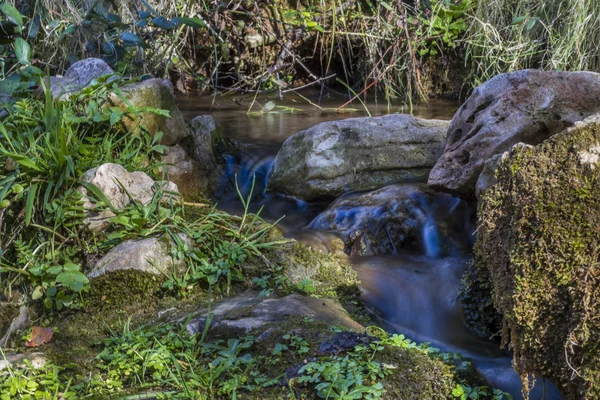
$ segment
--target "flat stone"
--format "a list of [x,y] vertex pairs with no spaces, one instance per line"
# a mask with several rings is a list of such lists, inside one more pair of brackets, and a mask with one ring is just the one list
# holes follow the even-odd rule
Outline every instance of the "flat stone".
[[268,190],[294,196],[307,200],[326,198],[334,198],[348,191],[376,189],[389,184],[405,182],[426,181],[429,172],[443,151],[449,121],[419,119],[406,114],[393,114],[387,116],[371,118],[354,118],[338,121],[324,122],[304,131],[297,133],[286,140],[276,158],[268,182]]

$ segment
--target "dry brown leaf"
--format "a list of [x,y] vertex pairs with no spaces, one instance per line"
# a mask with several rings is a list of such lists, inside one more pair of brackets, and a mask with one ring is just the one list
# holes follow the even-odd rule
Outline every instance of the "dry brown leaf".
[[52,328],[45,328],[38,326],[33,326],[31,334],[31,340],[27,341],[25,344],[26,347],[37,347],[50,342],[52,338],[54,332]]

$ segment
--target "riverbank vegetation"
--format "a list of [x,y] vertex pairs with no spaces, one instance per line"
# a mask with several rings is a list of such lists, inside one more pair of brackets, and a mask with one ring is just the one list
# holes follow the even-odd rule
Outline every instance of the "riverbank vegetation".
[[[457,0],[373,1],[169,1],[132,0],[128,2],[17,0],[0,2],[0,330],[0,390],[0,399],[156,398],[161,399],[248,398],[335,399],[414,398],[509,399],[509,394],[488,388],[464,359],[366,325],[371,323],[360,300],[357,275],[345,258],[285,239],[276,227],[250,211],[249,202],[233,183],[244,209],[240,216],[219,211],[206,198],[185,199],[162,180],[166,178],[164,132],[152,132],[143,124],[150,114],[170,119],[170,112],[158,107],[133,106],[121,90],[124,85],[144,82],[150,76],[166,77],[181,92],[196,90],[212,94],[249,93],[285,93],[309,86],[346,92],[351,99],[374,94],[378,99],[410,103],[434,96],[463,96],[478,84],[502,72],[525,68],[599,71],[600,6],[591,0],[580,0],[574,8],[570,1]],[[232,321],[248,320],[265,298],[281,300],[292,295],[339,306],[339,313],[364,331],[360,333],[301,314],[253,325],[213,326],[214,307],[242,293],[252,293],[254,304],[236,307]],[[103,190],[81,177],[107,162],[153,182],[149,201],[138,201],[121,181],[113,182],[128,200],[118,208]],[[138,257],[150,269],[106,271],[98,263],[118,247],[152,238],[169,262],[155,263],[145,253]],[[100,57],[117,72],[94,77],[75,90],[55,95],[51,89],[53,80],[75,62],[88,57]],[[581,356],[586,385],[597,382],[596,331],[588,339],[587,316],[572,330],[586,346]],[[517,354],[546,350],[532,346],[536,332],[523,331],[515,319],[508,322]],[[516,365],[525,375],[533,369],[565,381],[566,374],[548,367],[546,357],[537,356],[533,361]],[[204,140],[210,153],[201,157],[208,165],[218,153],[209,134],[192,132],[181,117],[187,141]],[[91,215],[107,216],[101,229],[90,229]],[[44,365],[34,368],[33,349],[43,349]],[[152,80],[173,98],[168,82]],[[190,319],[201,318],[200,329],[192,332]],[[531,310],[528,291],[520,308]],[[589,187],[576,195],[589,200]],[[117,258],[133,260],[130,252]],[[515,306],[503,310],[508,318]],[[544,320],[540,330],[554,324]],[[580,291],[587,302],[587,286]],[[562,349],[552,340],[548,347]],[[185,141],[175,140],[171,149]]]
[[[144,73],[171,78],[180,90],[202,90],[221,93],[266,91],[285,92],[301,86],[330,87],[353,94],[370,92],[382,99],[418,100],[430,96],[464,96],[475,86],[500,73],[526,68],[540,68],[550,70],[599,70],[600,50],[596,39],[600,30],[599,5],[592,0],[578,1],[575,6],[568,0],[537,1],[489,0],[343,1],[252,1],[161,2],[138,0],[126,2],[72,2],[33,0],[12,2],[23,15],[21,19],[11,16],[9,1],[3,8],[6,19],[4,37],[17,24],[22,23],[21,34],[32,44],[31,63],[42,70],[60,74],[74,61],[91,56],[103,58],[117,70],[126,74],[140,75]],[[8,75],[17,65],[4,51],[3,75]]]
[[[18,313],[18,308],[4,306],[26,304],[41,333],[53,332],[47,337],[29,328],[12,340],[21,351],[42,345],[46,362],[39,368],[26,361],[21,366],[9,365],[1,372],[0,399],[39,399],[120,398],[170,398],[234,398],[238,395],[301,398],[386,398],[387,392],[409,397],[429,393],[432,397],[481,398],[502,398],[505,394],[487,388],[471,374],[471,367],[457,355],[444,354],[426,345],[417,345],[400,336],[389,336],[378,330],[364,336],[364,344],[351,345],[341,354],[330,355],[319,350],[323,332],[337,332],[305,318],[257,332],[271,331],[266,341],[236,330],[187,332],[185,323],[164,322],[148,325],[158,310],[204,304],[210,308],[215,298],[236,294],[253,283],[268,296],[296,293],[356,301],[356,282],[350,272],[324,267],[331,257],[290,245],[257,215],[245,213],[238,218],[202,204],[187,206],[173,193],[167,196],[159,188],[149,204],[134,203],[121,210],[115,209],[101,191],[81,181],[78,177],[92,166],[115,161],[132,170],[141,168],[153,175],[164,147],[142,127],[134,132],[124,129],[123,119],[140,109],[122,110],[109,106],[107,93],[120,91],[114,81],[102,80],[66,101],[55,101],[47,90],[42,99],[28,97],[8,106],[8,114],[0,124],[0,156],[3,162],[1,227],[2,259],[0,274],[2,308],[10,311],[0,322],[3,331]],[[89,263],[120,243],[158,235],[173,238],[172,257],[185,260],[184,270],[165,270],[159,276],[133,271],[88,280]],[[93,195],[96,211],[109,208],[114,214],[109,228],[97,233],[86,230],[81,184]],[[297,264],[299,259],[310,259],[310,264],[322,263],[316,277],[294,284],[285,275],[287,257]],[[417,368],[415,373],[396,376],[396,369],[409,370]],[[194,247],[178,239],[183,234],[192,239]],[[161,114],[165,111],[143,109]]]

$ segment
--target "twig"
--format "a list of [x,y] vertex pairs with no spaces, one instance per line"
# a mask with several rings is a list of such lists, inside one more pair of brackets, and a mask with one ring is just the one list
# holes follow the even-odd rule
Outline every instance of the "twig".
[[369,89],[379,81],[383,76],[388,71],[394,66],[394,64],[390,64],[375,80],[365,87],[362,91],[358,93],[354,96],[348,101],[341,106],[336,109],[338,111],[344,108],[351,103],[356,99],[360,97],[360,95],[367,91]]

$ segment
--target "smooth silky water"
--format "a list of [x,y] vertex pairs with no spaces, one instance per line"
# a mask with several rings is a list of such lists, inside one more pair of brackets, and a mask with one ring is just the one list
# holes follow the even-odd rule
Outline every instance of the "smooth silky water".
[[[352,262],[362,284],[363,302],[387,331],[402,334],[418,342],[429,342],[434,346],[446,351],[459,353],[469,360],[490,385],[512,394],[515,399],[521,399],[521,380],[512,367],[510,354],[499,348],[498,343],[480,338],[467,329],[461,307],[457,299],[463,273],[467,265],[475,237],[473,206],[457,198],[450,201],[435,201],[421,208],[426,209],[422,225],[420,247],[385,256],[353,257]],[[287,196],[269,194],[265,191],[268,175],[278,150],[287,138],[297,132],[323,122],[367,115],[363,107],[354,112],[340,113],[323,112],[298,96],[286,94],[284,102],[273,96],[260,96],[255,100],[262,105],[271,100],[282,106],[299,108],[303,111],[272,113],[251,117],[246,113],[255,96],[247,95],[224,97],[191,96],[178,98],[178,104],[187,120],[201,114],[210,114],[221,124],[226,135],[247,145],[246,153],[226,155],[226,178],[232,183],[236,181],[243,196],[251,198],[251,211],[255,212],[262,208],[261,216],[271,222],[282,219],[278,225],[285,235],[315,246],[325,246],[334,233],[309,228],[310,223],[329,203],[310,203]],[[454,102],[435,100],[413,107],[413,115],[429,119],[451,119],[459,105]],[[236,189],[216,194],[215,199],[219,208],[235,214],[243,212]],[[530,394],[532,400],[561,398],[556,389],[548,382],[539,380]],[[323,108],[335,108],[346,102],[341,97],[329,96],[319,99],[319,92],[310,92],[301,94]],[[365,103],[372,116],[405,111],[400,108],[372,102]],[[444,236],[440,233],[439,224],[455,224],[453,237]],[[352,107],[362,107],[359,103],[355,102]],[[256,104],[252,110],[261,110]]]

